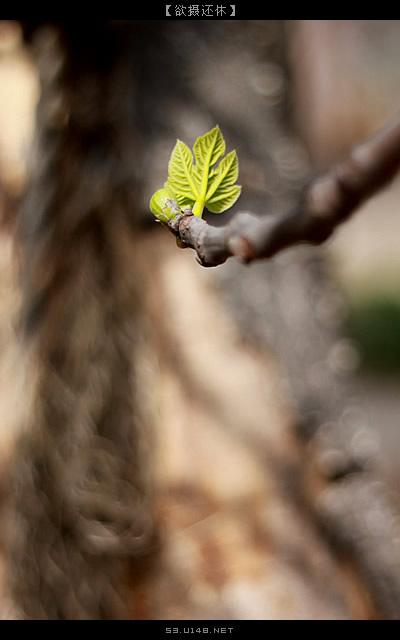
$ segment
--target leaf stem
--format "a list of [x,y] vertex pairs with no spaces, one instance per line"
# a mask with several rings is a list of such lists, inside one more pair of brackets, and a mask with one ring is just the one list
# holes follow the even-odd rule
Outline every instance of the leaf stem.
[[203,201],[199,199],[198,201],[197,199],[193,207],[193,215],[198,217],[202,217],[202,215],[204,208],[204,201]]

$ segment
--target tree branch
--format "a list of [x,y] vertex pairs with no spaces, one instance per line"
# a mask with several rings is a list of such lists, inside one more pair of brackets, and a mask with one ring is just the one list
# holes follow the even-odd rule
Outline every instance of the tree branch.
[[179,215],[167,223],[168,228],[173,232],[182,248],[191,247],[196,251],[200,264],[204,266],[214,266],[224,263],[228,257],[235,256],[245,263],[270,257],[282,250],[291,246],[304,243],[316,245],[323,243],[341,223],[351,216],[362,203],[376,193],[390,181],[400,167],[400,118],[398,117],[371,137],[354,147],[350,154],[326,173],[312,181],[304,190],[297,206],[283,215],[259,217],[246,213],[238,213],[230,223],[222,227],[212,227],[203,219],[193,216],[191,210]]

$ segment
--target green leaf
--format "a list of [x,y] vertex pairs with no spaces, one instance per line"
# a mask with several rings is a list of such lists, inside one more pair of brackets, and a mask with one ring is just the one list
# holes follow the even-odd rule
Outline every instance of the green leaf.
[[234,185],[238,178],[238,160],[236,151],[231,151],[219,164],[216,170],[211,173],[208,180],[208,188],[206,196],[207,201],[211,200],[216,193],[217,192],[224,190]]
[[173,193],[167,188],[162,188],[154,193],[150,201],[150,208],[152,212],[160,222],[166,222],[174,217],[178,214],[182,212],[173,196]]
[[207,208],[210,212],[215,213],[221,213],[232,207],[238,199],[241,193],[241,187],[237,185],[223,190],[220,190],[215,193],[213,198],[207,201]]
[[168,167],[168,179],[167,183],[177,196],[184,197],[194,202],[199,195],[198,188],[193,175],[193,157],[191,151],[183,141],[177,140],[176,144],[172,152]]
[[208,176],[210,169],[225,153],[225,141],[218,126],[217,126],[196,140],[194,146],[194,151],[196,163],[195,170],[195,174],[200,184],[209,177]]
[[192,197],[187,197],[189,196],[179,194],[179,192],[174,192],[174,191],[167,180],[164,185],[164,188],[168,190],[171,195],[179,205],[183,209],[188,208],[192,209],[195,201]]
[[[168,178],[164,186],[164,204],[161,207],[158,203],[158,196],[155,202],[151,201],[158,215],[166,215],[165,210],[170,208],[165,202],[166,195],[182,208],[190,208],[194,214],[201,217],[204,207],[214,213],[221,213],[231,207],[241,194],[241,187],[235,184],[238,178],[238,160],[236,151],[232,151],[223,158],[225,151],[225,141],[219,127],[216,126],[204,135],[197,138],[194,144],[194,164],[192,152],[184,142],[177,140],[168,164]],[[163,190],[159,190],[159,195]]]

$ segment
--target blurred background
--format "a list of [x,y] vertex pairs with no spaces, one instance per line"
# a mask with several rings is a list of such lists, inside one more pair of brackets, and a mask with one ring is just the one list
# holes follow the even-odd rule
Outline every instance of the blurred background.
[[[196,137],[219,123],[229,148],[238,149],[242,195],[232,213],[207,218],[211,224],[225,223],[239,209],[262,215],[278,215],[293,203],[308,179],[328,166],[400,110],[400,21],[174,21],[117,25],[126,31],[124,60],[132,71],[132,85],[118,96],[125,101],[139,146],[125,170],[140,191],[132,221],[137,230],[135,250],[140,266],[140,295],[146,327],[143,400],[150,416],[145,429],[153,434],[150,459],[154,480],[154,504],[160,542],[139,571],[133,568],[128,587],[130,615],[137,618],[178,619],[395,619],[400,617],[400,432],[398,422],[400,410],[400,177],[342,226],[323,248],[292,248],[268,262],[243,266],[233,260],[212,270],[199,267],[191,251],[178,250],[171,235],[154,222],[146,203],[165,179],[168,157],[177,137],[192,145]],[[36,129],[36,110],[42,91],[35,45],[52,37],[52,25],[27,27],[13,21],[0,22],[0,403],[0,462],[3,473],[13,462],[17,421],[15,405],[24,403],[13,380],[21,367],[16,328],[20,302],[14,224],[20,201],[29,186]],[[7,591],[8,572],[1,572],[2,593]]]

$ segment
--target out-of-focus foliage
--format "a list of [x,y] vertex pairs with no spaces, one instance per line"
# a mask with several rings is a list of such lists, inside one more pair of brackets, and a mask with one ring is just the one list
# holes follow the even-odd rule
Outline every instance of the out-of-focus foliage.
[[365,369],[382,373],[400,374],[400,299],[387,295],[377,294],[360,301],[351,308],[348,321],[348,331],[358,348],[361,359],[361,363]]

